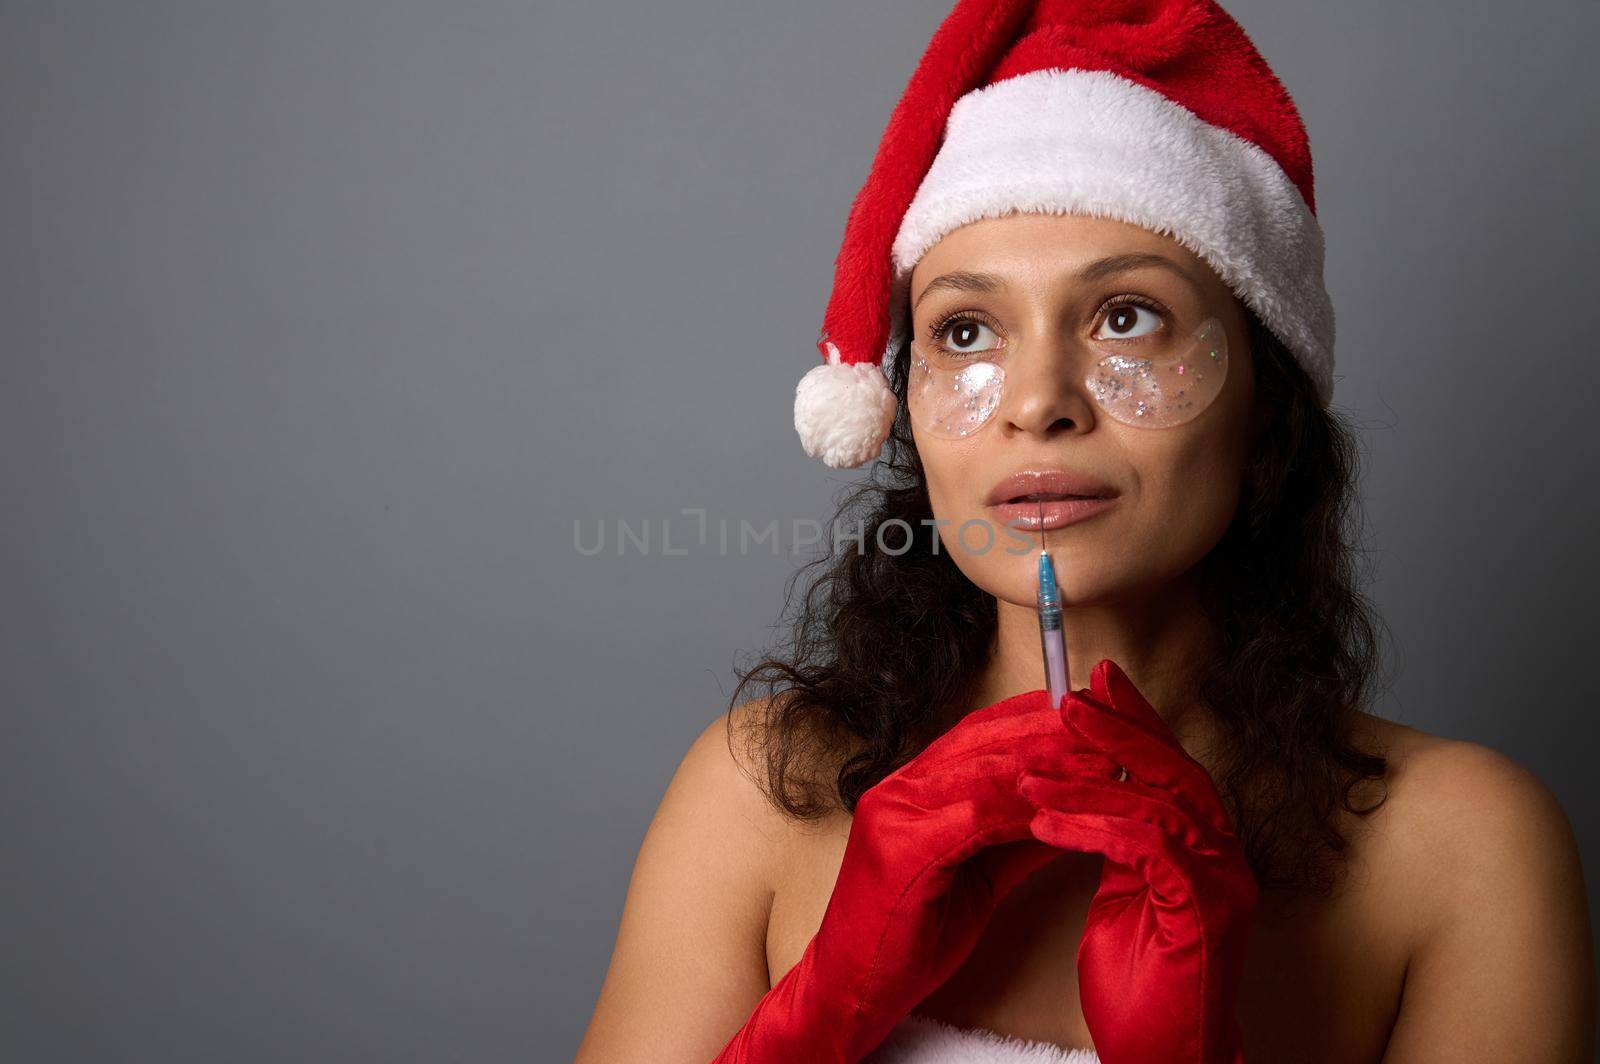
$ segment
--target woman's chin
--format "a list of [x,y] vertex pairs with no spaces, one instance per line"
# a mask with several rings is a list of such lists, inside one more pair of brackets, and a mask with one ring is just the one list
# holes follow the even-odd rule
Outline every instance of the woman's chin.
[[[978,580],[969,571],[968,578],[999,601],[1031,610],[1037,608],[1037,554],[1018,567],[1027,572],[981,573]],[[1122,583],[1103,571],[1078,577],[1057,569],[1057,583],[1063,609],[1101,605],[1116,601]]]

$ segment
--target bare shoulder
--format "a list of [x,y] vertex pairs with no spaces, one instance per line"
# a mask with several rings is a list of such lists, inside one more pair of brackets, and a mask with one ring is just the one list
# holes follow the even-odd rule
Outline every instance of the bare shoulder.
[[662,812],[694,819],[699,833],[717,852],[705,855],[738,864],[746,871],[745,882],[759,883],[770,899],[775,862],[784,853],[789,827],[786,819],[766,796],[762,756],[768,700],[758,699],[741,704],[717,716],[697,736],[685,754],[662,801]]
[[1416,885],[1419,874],[1440,886],[1463,884],[1462,874],[1480,871],[1492,875],[1514,855],[1538,870],[1575,872],[1578,846],[1570,823],[1555,794],[1537,775],[1506,754],[1480,743],[1443,737],[1373,715],[1364,715],[1363,730],[1368,748],[1384,754],[1388,762],[1384,803],[1373,818],[1406,880]]
[[1390,761],[1385,801],[1371,818],[1372,831],[1363,845],[1375,888],[1370,900],[1404,931],[1406,963],[1402,1004],[1384,1060],[1402,1061],[1456,1058],[1552,1060],[1587,1059],[1592,1036],[1594,971],[1586,890],[1575,832],[1555,793],[1535,773],[1505,754],[1483,744],[1441,737],[1374,716],[1363,722],[1368,735]]
[[753,764],[742,755],[741,732],[760,719],[762,706],[746,704],[719,715],[699,732],[679,761],[642,840],[623,905],[616,942],[593,1015],[576,1059],[578,1064],[647,1059],[663,1062],[707,1060],[726,1043],[769,987],[765,932],[773,895],[774,861],[782,849],[782,821],[759,787]]
[[1506,754],[1480,743],[1443,737],[1370,715],[1366,727],[1388,759],[1387,797],[1382,810],[1388,829],[1420,863],[1432,864],[1459,874],[1476,864],[1504,866],[1507,855],[1515,854],[1530,860],[1576,859],[1575,833],[1555,794],[1536,774]]

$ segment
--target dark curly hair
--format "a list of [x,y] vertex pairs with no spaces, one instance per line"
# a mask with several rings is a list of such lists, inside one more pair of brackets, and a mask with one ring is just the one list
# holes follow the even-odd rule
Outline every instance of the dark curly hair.
[[[1340,811],[1371,813],[1386,797],[1359,808],[1351,798],[1364,781],[1385,782],[1387,759],[1359,748],[1352,734],[1378,679],[1381,619],[1357,587],[1357,444],[1342,416],[1319,405],[1310,378],[1278,339],[1245,307],[1258,392],[1275,411],[1247,463],[1236,513],[1225,535],[1197,566],[1202,606],[1220,637],[1220,652],[1205,666],[1198,692],[1216,717],[1224,742],[1215,781],[1261,888],[1326,895],[1345,866]],[[814,820],[842,808],[852,813],[863,792],[925,748],[985,664],[997,622],[997,601],[966,578],[945,551],[937,551],[924,471],[906,420],[907,354],[903,346],[891,364],[891,382],[900,404],[885,454],[839,504],[834,524],[866,529],[861,539],[841,539],[791,576],[786,591],[787,639],[739,675],[727,716],[731,746],[736,708],[752,684],[766,688],[745,721],[767,800],[793,819]],[[793,595],[800,579],[821,567],[801,600]]]

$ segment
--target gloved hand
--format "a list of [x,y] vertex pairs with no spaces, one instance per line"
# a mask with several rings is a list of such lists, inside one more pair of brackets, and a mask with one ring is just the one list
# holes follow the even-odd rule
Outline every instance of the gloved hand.
[[915,757],[864,793],[858,804],[835,885],[819,928],[796,965],[775,984],[712,1064],[854,1064],[880,1044],[898,1022],[956,971],[972,950],[999,902],[1016,884],[1061,854],[1057,847],[1035,839],[1029,829],[1036,810],[1018,791],[1019,779],[1028,772],[1114,776],[1118,766],[1076,741],[1043,690],[1018,695],[969,714]]
[[1126,770],[1126,780],[1050,771],[1030,772],[1020,784],[1021,793],[1038,807],[1031,829],[1037,838],[1063,849],[1101,853],[1105,858],[1099,888],[1091,903],[1078,955],[1079,993],[1086,1022],[1103,1064],[1243,1064],[1242,1035],[1233,1011],[1259,888],[1207,771],[1184,751],[1165,723],[1119,667],[1107,658],[1094,668],[1089,691],[1071,691],[1063,701],[1062,717],[1078,742],[1090,744]]

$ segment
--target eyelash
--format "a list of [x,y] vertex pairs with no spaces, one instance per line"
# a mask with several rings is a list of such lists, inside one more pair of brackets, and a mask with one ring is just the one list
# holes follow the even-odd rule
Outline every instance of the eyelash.
[[[977,311],[961,310],[950,313],[929,325],[928,334],[930,341],[937,342],[942,341],[951,326],[960,321],[968,320],[987,325],[999,332],[997,324],[986,314]],[[1106,300],[1096,311],[1093,320],[1096,327],[1108,311],[1122,305],[1131,304],[1143,307],[1166,318],[1169,312],[1161,303],[1153,299],[1133,293],[1125,293]]]

